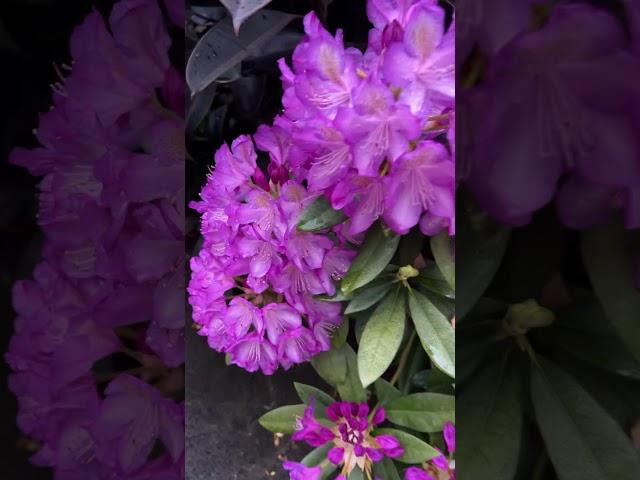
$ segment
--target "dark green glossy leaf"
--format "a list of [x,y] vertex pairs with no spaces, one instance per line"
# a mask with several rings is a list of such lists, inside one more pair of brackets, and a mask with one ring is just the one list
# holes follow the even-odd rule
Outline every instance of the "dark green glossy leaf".
[[444,231],[439,234],[431,238],[431,248],[437,265],[444,278],[451,288],[451,289],[455,290],[455,279],[456,275],[454,253],[454,237],[449,236],[448,232]]
[[456,291],[456,316],[458,320],[463,319],[487,288],[495,275],[501,263],[507,247],[510,234],[510,230],[494,222],[485,214],[469,207],[468,211],[459,216],[456,234],[456,271],[458,279]]
[[404,463],[413,464],[420,464],[437,456],[440,453],[434,448],[422,440],[404,431],[388,428],[381,428],[374,431],[374,435],[386,434],[395,436],[400,442],[405,451],[403,455],[396,460]]
[[332,227],[342,222],[346,218],[343,212],[334,210],[329,202],[324,196],[320,196],[309,205],[305,209],[302,213],[297,225],[297,228],[302,231],[311,232],[322,230]]
[[385,480],[401,480],[400,474],[393,461],[390,458],[386,457],[383,460],[374,464],[373,473],[379,478]]
[[376,396],[378,400],[382,405],[386,405],[390,401],[394,399],[398,398],[402,396],[402,392],[399,390],[389,382],[381,378],[376,381],[374,385]]
[[425,289],[448,298],[455,298],[455,293],[443,276],[437,265],[433,262],[429,261],[425,268],[421,270],[419,275],[412,280]]
[[386,233],[379,221],[370,229],[364,242],[360,248],[359,253],[341,283],[341,290],[345,295],[367,284],[377,277],[388,265],[398,246],[400,237],[391,233]]
[[354,351],[347,343],[342,348],[346,352],[344,353],[347,373],[344,382],[337,385],[338,392],[342,400],[354,402],[362,402],[367,400],[367,392],[362,384],[358,374],[358,369],[356,353]]
[[338,348],[342,347],[345,343],[348,336],[350,324],[349,326],[349,319],[345,316],[342,323],[339,328],[334,331],[331,342],[333,348]]
[[640,362],[631,354],[599,304],[591,299],[581,299],[573,305],[564,308],[556,312],[556,322],[547,332],[547,337],[551,339],[557,347],[594,366],[632,379],[640,380]]
[[640,360],[640,330],[638,321],[640,309],[640,291],[634,283],[634,252],[640,251],[640,243],[636,235],[625,229],[622,225],[615,224],[595,229],[584,234],[582,246],[584,261],[596,294],[602,304],[605,312],[634,356]]
[[230,18],[226,18],[216,24],[201,38],[191,54],[186,67],[186,80],[192,95],[201,91],[215,81],[219,81],[226,76],[225,80],[229,81],[238,75],[228,75],[235,68],[239,75],[239,65],[247,57],[265,44],[287,25],[296,16],[276,11],[265,11],[248,19],[237,37],[235,33]]
[[344,345],[340,348],[335,348],[317,355],[310,361],[316,371],[326,382],[335,387],[340,384],[345,382],[347,375],[347,349],[348,345]]
[[312,397],[316,403],[316,412],[320,408],[326,408],[336,401],[330,396],[330,395],[315,387],[300,383],[294,382],[294,386],[298,395],[302,402],[308,405]]
[[513,480],[517,471],[522,438],[523,418],[523,401],[522,386],[520,378],[522,374],[507,357],[504,362],[491,361],[471,378],[468,384],[464,385],[457,397],[457,430],[458,448],[456,455],[463,460],[456,466],[459,478],[472,478],[498,480]]
[[309,467],[312,467],[320,465],[324,462],[320,479],[321,480],[328,478],[337,468],[335,464],[325,462],[327,457],[328,451],[333,447],[333,443],[328,443],[313,450],[302,459],[301,463]]
[[279,433],[290,434],[294,432],[296,427],[296,419],[303,416],[305,407],[307,407],[303,404],[279,407],[269,412],[260,417],[259,422],[264,428],[275,433]]
[[393,361],[402,342],[405,328],[406,307],[405,291],[398,288],[391,291],[379,305],[365,326],[359,345],[358,358],[358,368],[360,379],[365,387],[371,384],[384,374]]
[[455,422],[455,397],[453,396],[434,393],[416,393],[389,401],[385,407],[388,420],[395,424],[421,432],[437,432],[442,430],[445,423],[449,421]]
[[424,370],[417,373],[413,376],[412,381],[413,385],[426,391],[435,393],[452,394],[454,393],[453,382],[455,381],[450,377],[437,369],[432,369],[428,370]]
[[344,312],[346,314],[350,314],[366,310],[374,305],[382,299],[389,291],[393,285],[391,277],[376,280],[352,293],[352,298]]
[[539,365],[531,364],[531,385],[532,399],[537,421],[551,459],[560,480],[600,480],[604,479],[633,480],[640,478],[640,457],[627,436],[616,422],[570,375],[547,360],[539,357]]
[[419,291],[411,290],[409,294],[409,306],[413,322],[423,347],[431,359],[434,365],[448,375],[455,378],[455,332],[449,320],[423,295]]

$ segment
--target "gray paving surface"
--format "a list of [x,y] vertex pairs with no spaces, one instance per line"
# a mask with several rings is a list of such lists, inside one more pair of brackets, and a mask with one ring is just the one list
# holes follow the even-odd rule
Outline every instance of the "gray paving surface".
[[186,398],[186,480],[242,480],[287,479],[278,457],[284,455],[292,459],[301,459],[308,450],[285,437],[277,449],[272,434],[262,429],[257,420],[263,413],[275,407],[299,402],[293,387],[293,381],[319,385],[319,378],[308,364],[267,378],[260,374],[250,374],[234,366],[226,366],[223,355],[209,349],[204,338],[200,337],[191,329],[187,327]]

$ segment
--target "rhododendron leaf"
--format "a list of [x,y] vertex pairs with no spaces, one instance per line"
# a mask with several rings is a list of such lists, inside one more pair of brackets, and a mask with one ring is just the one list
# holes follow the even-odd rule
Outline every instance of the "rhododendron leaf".
[[335,330],[331,340],[332,348],[339,348],[343,346],[346,342],[349,331],[349,319],[345,317],[342,323],[339,328]]
[[376,225],[370,229],[358,255],[353,262],[349,270],[341,282],[341,289],[343,293],[347,294],[367,284],[377,277],[388,265],[395,252],[397,249],[400,237],[391,233],[386,233],[380,223],[376,223]]
[[367,401],[367,391],[364,387],[360,379],[358,372],[357,356],[353,349],[346,343],[342,348],[344,349],[346,359],[347,373],[345,381],[337,385],[338,392],[342,400],[354,402],[362,402]]
[[431,248],[437,265],[444,278],[451,288],[455,290],[455,271],[454,246],[454,237],[449,236],[448,232],[444,231],[439,234],[431,238]]
[[640,312],[640,291],[634,283],[634,264],[632,250],[634,246],[640,245],[640,240],[637,235],[626,231],[622,225],[616,224],[588,231],[584,234],[582,248],[585,264],[596,294],[600,301],[605,312],[634,356],[640,360],[640,328],[638,328],[638,312]]
[[441,454],[433,447],[419,438],[404,431],[388,428],[380,428],[373,431],[374,436],[383,434],[395,436],[400,442],[404,450],[404,454],[395,460],[410,464],[421,464]]
[[327,444],[316,448],[307,454],[300,462],[309,467],[315,466],[319,464],[327,458],[327,453],[333,446],[332,442]]
[[348,345],[343,345],[343,347],[335,349],[335,348],[317,355],[310,361],[316,371],[326,382],[335,387],[339,384],[344,383],[347,375],[347,358],[346,353]]
[[387,295],[377,308],[365,326],[359,345],[358,358],[358,370],[362,384],[366,387],[382,376],[393,361],[402,343],[405,328],[406,310],[406,298],[404,290],[396,289]]
[[221,0],[221,3],[227,8],[233,19],[233,24],[235,33],[238,34],[240,27],[246,19],[262,8],[269,4],[272,0]]
[[332,227],[342,222],[346,217],[342,211],[334,210],[329,202],[324,196],[320,196],[309,205],[305,209],[302,213],[297,226],[298,230],[310,232],[322,230]]
[[569,306],[556,311],[556,321],[548,330],[548,337],[557,347],[594,366],[622,376],[640,380],[640,361],[629,352],[619,334],[613,327],[599,303],[594,299],[586,298]]
[[274,11],[264,11],[259,15],[253,16],[247,20],[241,32],[236,36],[230,19],[226,18],[216,24],[199,40],[188,61],[186,69],[186,80],[192,95],[204,89],[232,69],[236,67],[246,58],[267,42],[288,24],[296,16]]
[[329,395],[316,387],[296,382],[294,382],[294,386],[299,397],[304,404],[309,404],[312,398],[313,398],[316,403],[316,408],[315,412],[319,415],[324,413],[324,409],[336,401]]
[[455,298],[455,292],[444,278],[440,270],[435,262],[428,262],[425,268],[421,270],[418,276],[414,280],[418,285],[427,290],[449,298]]
[[350,473],[349,478],[349,480],[364,480],[364,472],[358,467],[357,467]]
[[459,321],[468,313],[484,292],[497,272],[505,253],[510,235],[510,229],[496,223],[485,214],[473,212],[467,215],[460,216],[457,225],[456,248],[456,271],[458,278],[456,293],[456,317]]
[[402,392],[389,382],[384,379],[380,378],[375,382],[374,386],[377,398],[379,403],[386,405],[390,401],[394,399],[398,398],[402,396]]
[[327,455],[330,449],[334,447],[333,443],[327,443],[327,444],[316,448],[313,450],[302,459],[301,463],[309,467],[312,467],[322,465],[322,471],[320,478],[321,480],[326,478],[337,469],[337,465],[330,462],[324,462],[324,465],[321,464],[327,459]]
[[411,290],[409,294],[409,305],[412,319],[421,342],[424,349],[431,359],[434,365],[448,375],[455,379],[455,332],[453,327],[449,321],[433,304],[430,300],[418,291]]
[[457,456],[466,459],[458,465],[458,475],[473,478],[483,478],[497,480],[510,480],[514,478],[517,470],[522,440],[523,416],[523,403],[522,373],[509,358],[505,357],[504,363],[493,361],[487,364],[481,371],[474,375],[457,396],[456,402],[457,410],[458,439]]
[[350,300],[352,296],[351,294],[347,295],[345,295],[337,290],[336,295],[329,297],[325,295],[320,295],[316,297],[319,300],[327,302],[341,302]]
[[450,395],[446,395],[434,393],[416,393],[392,400],[386,404],[386,412],[388,420],[395,424],[422,432],[436,432],[441,431],[445,423],[449,421],[455,422],[455,397]]
[[376,477],[386,480],[401,480],[401,478],[397,468],[392,460],[388,457],[384,457],[382,461],[375,463],[373,470]]
[[359,312],[368,309],[378,302],[386,295],[393,285],[392,278],[388,277],[375,280],[364,287],[355,291],[344,313],[349,314]]
[[437,393],[451,394],[455,393],[453,388],[454,380],[444,373],[437,369],[430,369],[421,371],[415,374],[411,380],[413,385],[426,391]]
[[531,364],[531,388],[533,404],[537,421],[551,460],[560,480],[571,480],[575,479],[590,480],[613,478],[620,480],[640,479],[640,456],[621,427],[583,388],[573,377],[546,359],[539,357],[539,364]]
[[263,415],[259,420],[260,425],[271,432],[278,433],[290,434],[294,432],[296,427],[296,419],[303,416],[306,405],[302,404],[297,405],[290,405],[277,408]]

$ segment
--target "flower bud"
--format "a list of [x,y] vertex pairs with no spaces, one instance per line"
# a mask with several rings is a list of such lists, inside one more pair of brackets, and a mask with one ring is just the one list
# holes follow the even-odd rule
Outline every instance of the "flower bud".
[[555,316],[552,311],[539,305],[537,301],[532,298],[524,302],[510,306],[503,320],[503,325],[508,334],[513,335],[523,335],[533,328],[539,328],[549,326],[555,321]]

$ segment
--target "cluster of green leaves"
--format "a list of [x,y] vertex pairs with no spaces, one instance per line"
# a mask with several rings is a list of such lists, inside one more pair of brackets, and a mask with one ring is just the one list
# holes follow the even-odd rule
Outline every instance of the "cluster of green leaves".
[[[392,480],[401,478],[399,473],[408,464],[422,464],[437,455],[434,445],[443,448],[442,429],[446,422],[455,420],[455,336],[453,327],[455,274],[452,239],[445,235],[432,238],[430,242],[417,230],[401,237],[393,234],[380,221],[369,230],[349,270],[340,283],[337,294],[332,297],[318,297],[327,302],[342,302],[344,306],[344,322],[334,335],[331,349],[316,356],[311,363],[321,378],[332,387],[331,394],[309,385],[294,385],[302,403],[278,408],[264,415],[260,420],[261,425],[274,432],[293,433],[296,421],[312,397],[316,405],[316,416],[322,421],[326,420],[324,409],[335,401],[367,402],[372,406],[384,406],[388,420],[373,434],[390,433],[398,438],[405,450],[403,456],[393,461],[388,459],[375,465],[375,473],[381,478]],[[327,200],[321,197],[306,208],[299,221],[298,228],[304,231],[318,231],[325,230],[344,221],[344,215],[332,209]],[[319,447],[302,460],[308,466],[318,465],[326,456],[327,447]],[[336,468],[324,462],[323,478],[327,478]]]
[[[640,293],[634,284],[633,256],[640,252],[639,236],[615,223],[586,232],[574,232],[558,226],[554,217],[542,214],[529,226],[511,231],[494,223],[463,199],[465,215],[458,217],[457,267],[459,272],[457,313],[458,379],[457,383],[458,419],[457,477],[461,479],[509,480],[518,479],[550,480],[597,479],[631,480],[640,478],[640,457],[630,438],[630,431],[640,416]],[[530,298],[545,300],[551,300],[555,320],[551,326],[517,334],[504,327],[504,317],[511,307]]]

